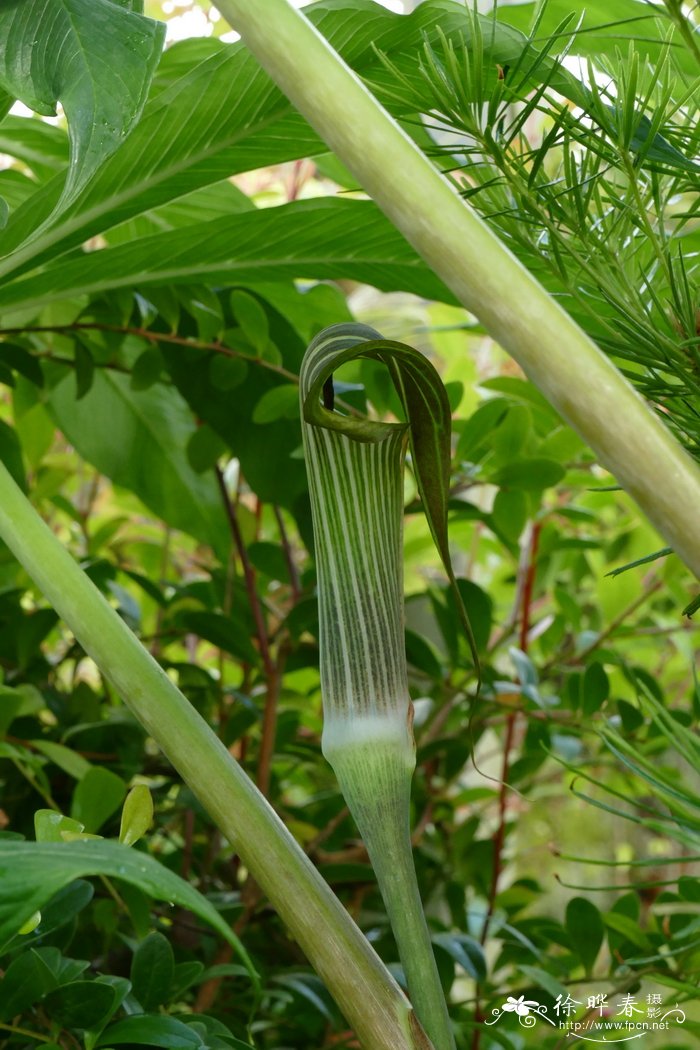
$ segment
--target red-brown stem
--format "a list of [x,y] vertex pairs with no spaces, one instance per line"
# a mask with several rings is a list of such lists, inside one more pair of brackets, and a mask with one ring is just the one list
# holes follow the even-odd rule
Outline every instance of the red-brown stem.
[[262,607],[257,590],[256,572],[249,558],[241,532],[235,509],[229,497],[221,470],[217,466],[216,475],[227,515],[233,540],[242,568],[246,590],[255,625],[255,630],[264,671],[266,691],[257,775],[256,779],[259,788],[265,794],[269,793],[270,769],[274,749],[277,715],[277,706],[281,670],[280,666],[281,658],[277,663],[272,659],[268,632]]
[[[503,868],[503,850],[505,839],[507,810],[508,806],[508,784],[511,754],[515,740],[517,721],[517,711],[513,710],[507,715],[503,752],[498,803],[498,824],[494,839],[493,864],[487,911],[480,938],[482,945],[486,942],[490,925],[493,917],[500,879]],[[519,636],[520,651],[527,652],[530,623],[530,614],[537,567],[537,556],[541,527],[540,522],[534,522],[531,530],[527,553],[523,566],[524,571]],[[480,1024],[485,1019],[481,1011],[479,996],[477,987],[475,1014],[475,1024]],[[481,1031],[480,1027],[475,1027],[472,1040],[472,1050],[479,1050]]]
[[80,331],[103,331],[135,336],[152,343],[165,343],[216,352],[228,356],[245,360],[283,376],[293,382],[298,383],[298,376],[279,365],[261,358],[253,357],[246,353],[230,348],[219,342],[205,342],[169,333],[159,332],[139,327],[120,325],[98,322],[74,322],[70,324],[30,326],[7,328],[0,328],[0,335],[47,334],[67,334]]
[[299,599],[301,594],[301,587],[298,569],[294,561],[293,553],[280,508],[274,504],[274,512],[280,535],[281,544],[289,574],[292,596],[295,605]]
[[262,608],[257,591],[256,571],[250,561],[240,528],[235,509],[229,497],[222,471],[217,466],[216,476],[227,516],[232,537],[241,566],[244,578],[244,582],[255,625],[256,635],[266,678],[271,678],[275,672],[274,663],[271,658],[268,633]]

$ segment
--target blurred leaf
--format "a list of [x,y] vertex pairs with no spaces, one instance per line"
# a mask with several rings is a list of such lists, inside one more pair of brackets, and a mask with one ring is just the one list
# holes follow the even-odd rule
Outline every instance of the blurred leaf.
[[88,833],[95,833],[120,807],[126,794],[126,786],[122,778],[110,770],[100,766],[92,766],[74,789],[71,807],[71,817],[82,823]]
[[168,999],[173,981],[175,964],[173,950],[167,939],[161,933],[153,932],[137,946],[133,956],[130,976],[134,995],[146,1013],[165,1003]]
[[570,939],[572,949],[580,956],[587,974],[591,972],[603,942],[605,934],[605,927],[598,910],[592,902],[586,898],[576,897],[569,901],[566,911],[566,929]]
[[6,942],[36,910],[40,910],[57,891],[81,876],[102,874],[133,884],[156,899],[169,901],[191,911],[218,932],[234,949],[247,967],[252,979],[256,979],[255,969],[239,940],[211,904],[192,887],[150,857],[122,845],[104,840],[66,843],[26,843],[0,840],[0,867],[4,872],[0,885],[0,945]]
[[472,978],[476,981],[482,981],[486,979],[487,973],[486,961],[482,946],[473,938],[464,934],[451,934],[445,933],[432,935],[431,941],[443,950]]
[[504,488],[509,488],[539,491],[557,485],[564,477],[566,472],[562,465],[552,460],[532,458],[516,460],[497,470],[490,480],[494,483]]
[[57,1022],[63,1027],[85,1029],[93,1028],[106,1021],[111,1015],[115,1008],[116,997],[114,989],[108,985],[95,981],[78,981],[66,984],[46,995],[42,1002],[42,1007],[51,1019]]
[[123,1019],[110,1026],[100,1037],[96,1044],[97,1047],[108,1047],[112,1045],[130,1044],[134,1046],[152,1046],[164,1048],[164,1050],[195,1050],[199,1048],[205,1049],[205,1045],[195,1031],[180,1021],[164,1015],[138,1015]]

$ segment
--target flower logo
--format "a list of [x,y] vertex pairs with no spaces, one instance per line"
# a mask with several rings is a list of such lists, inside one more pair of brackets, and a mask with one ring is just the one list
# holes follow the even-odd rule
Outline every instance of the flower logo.
[[528,1016],[531,1008],[535,1008],[540,1005],[536,1001],[526,1000],[523,995],[516,999],[510,995],[502,1007],[502,1011],[515,1013],[521,1017]]

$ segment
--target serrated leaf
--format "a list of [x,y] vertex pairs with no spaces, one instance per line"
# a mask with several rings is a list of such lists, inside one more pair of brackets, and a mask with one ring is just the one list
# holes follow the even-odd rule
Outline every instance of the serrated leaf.
[[150,81],[161,54],[165,26],[124,9],[109,0],[24,0],[0,5],[0,85],[38,113],[54,115],[57,101],[61,102],[68,122],[71,145],[71,160],[65,190],[66,198],[76,194],[89,180],[101,163],[118,147],[139,116],[145,102]]

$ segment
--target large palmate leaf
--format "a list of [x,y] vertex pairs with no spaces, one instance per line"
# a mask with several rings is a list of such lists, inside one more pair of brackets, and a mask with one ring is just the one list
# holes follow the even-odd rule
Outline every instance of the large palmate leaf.
[[185,403],[174,389],[158,385],[139,392],[130,388],[129,376],[106,370],[96,370],[90,390],[77,401],[74,376],[69,373],[55,385],[49,394],[49,407],[58,425],[81,456],[117,483],[135,493],[153,511],[167,523],[214,547],[220,557],[225,558],[229,543],[229,534],[219,492],[212,476],[197,474],[186,459],[186,444],[194,429],[193,419]]
[[324,198],[238,214],[192,227],[178,229],[55,264],[37,275],[26,276],[0,289],[0,307],[5,311],[41,305],[82,294],[135,285],[185,283],[204,280],[244,284],[299,277],[356,279],[385,290],[400,289],[431,298],[454,301],[451,295],[372,202]]
[[105,840],[51,843],[2,840],[0,844],[0,946],[6,944],[25,924],[30,917],[41,910],[56,893],[75,880],[86,876],[101,875],[119,879],[136,886],[155,899],[164,900],[191,911],[214,929],[237,951],[253,980],[257,977],[253,964],[242,945],[227,923],[204,897],[185,881],[149,856],[123,845]]
[[104,159],[118,147],[137,119],[146,100],[150,80],[159,59],[166,27],[131,11],[131,5],[107,0],[5,0],[0,6],[0,85],[40,114],[54,114],[57,101],[61,103],[68,121],[71,143],[71,159],[65,190],[71,196],[86,184]]
[[[24,247],[19,248],[53,211],[63,183],[59,176],[12,216],[2,240],[7,257],[0,265],[0,275],[16,274],[123,221],[237,172],[327,151],[320,139],[296,113],[242,45],[223,45],[214,41],[188,41],[171,49],[162,60],[154,93],[137,127],[102,167],[89,186]],[[411,117],[416,113],[385,91],[386,76],[378,50],[410,76],[415,72],[416,56],[426,42],[436,44],[445,39],[471,46],[470,24],[462,4],[454,0],[427,0],[409,16],[399,16],[368,0],[322,0],[306,9],[309,18],[359,74],[376,84],[380,99],[399,116]],[[488,75],[495,76],[498,65],[525,64],[531,73],[522,78],[523,90],[552,74],[550,62],[537,63],[537,52],[523,32],[485,18],[482,32],[488,43]],[[573,76],[559,70],[556,86],[583,104],[586,94]]]

